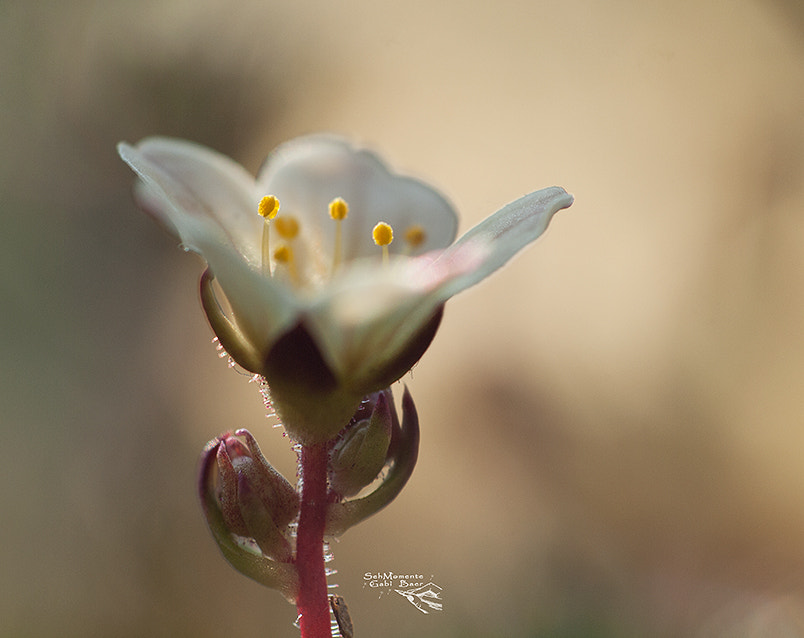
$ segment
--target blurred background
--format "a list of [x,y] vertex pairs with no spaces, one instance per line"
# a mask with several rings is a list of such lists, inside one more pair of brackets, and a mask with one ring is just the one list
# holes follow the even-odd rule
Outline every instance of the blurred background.
[[[450,301],[438,338],[408,379],[422,422],[421,459],[408,487],[391,507],[347,534],[334,546],[338,582],[360,636],[601,636],[804,636],[804,167],[804,9],[792,0],[677,1],[430,1],[300,0],[296,2],[7,0],[0,2],[0,324],[4,337],[0,373],[0,417],[5,439],[0,524],[0,637],[95,636],[296,637],[294,607],[229,568],[214,545],[195,498],[196,458],[206,441],[227,428],[250,427],[271,461],[292,478],[295,459],[280,431],[269,427],[256,386],[218,359],[195,292],[202,265],[132,206],[132,173],[116,156],[115,143],[160,134],[189,138],[225,152],[254,172],[273,146],[294,136],[325,129],[379,150],[395,169],[430,180],[455,202],[466,230],[507,202],[543,186],[561,184],[577,197],[538,243],[492,279]],[[443,588],[444,612],[424,616],[402,599],[363,588],[364,572],[425,573]]]

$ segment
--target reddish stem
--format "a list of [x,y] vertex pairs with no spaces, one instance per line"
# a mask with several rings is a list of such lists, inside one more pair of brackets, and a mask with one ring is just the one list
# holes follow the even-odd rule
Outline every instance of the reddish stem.
[[300,462],[301,466],[302,488],[297,540],[296,564],[299,576],[299,593],[297,601],[297,609],[301,617],[300,622],[301,638],[331,638],[329,607],[323,550],[323,536],[325,525],[327,506],[327,472],[328,454],[327,443],[313,446],[302,446]]

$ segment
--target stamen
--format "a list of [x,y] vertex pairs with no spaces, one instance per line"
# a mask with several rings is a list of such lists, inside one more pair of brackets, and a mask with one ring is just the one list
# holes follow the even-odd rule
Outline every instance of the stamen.
[[276,249],[274,253],[274,258],[277,263],[283,264],[287,264],[291,262],[293,257],[292,249],[287,245],[283,244]]
[[372,234],[375,244],[383,248],[383,263],[387,265],[389,258],[389,251],[388,246],[393,242],[393,230],[391,226],[384,222],[379,222],[373,229]]
[[424,228],[420,225],[416,224],[407,228],[404,234],[404,239],[406,244],[406,248],[405,252],[408,254],[417,248],[425,242],[427,237]]
[[348,214],[348,204],[341,198],[339,197],[332,200],[329,205],[329,212],[332,219],[337,220],[342,220],[346,218]]
[[299,224],[296,218],[288,215],[279,216],[275,221],[275,227],[279,235],[284,239],[289,241],[294,239],[299,233]]
[[273,196],[269,195],[262,198],[258,207],[258,214],[264,218],[262,234],[261,251],[261,264],[264,273],[270,274],[270,220],[274,219],[279,211],[280,205],[279,200]]
[[349,208],[347,203],[342,198],[338,197],[329,202],[329,212],[330,216],[336,223],[335,243],[333,253],[333,263],[332,270],[333,274],[339,265],[341,260],[342,246],[342,221],[347,217]]
[[263,217],[267,219],[274,219],[279,211],[280,205],[279,200],[275,197],[270,195],[262,198],[259,204],[258,213]]
[[295,285],[299,286],[299,277],[292,248],[287,244],[281,244],[274,252],[273,257],[278,266],[283,265],[287,267],[291,282]]

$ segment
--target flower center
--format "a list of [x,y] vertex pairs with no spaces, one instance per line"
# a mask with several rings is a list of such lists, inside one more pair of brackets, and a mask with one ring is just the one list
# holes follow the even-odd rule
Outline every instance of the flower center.
[[[282,273],[297,287],[303,284],[302,279],[310,274],[300,269],[293,245],[300,232],[300,224],[296,217],[284,213],[280,215],[280,202],[275,196],[269,195],[262,198],[258,207],[258,213],[263,218],[261,246],[261,267],[264,273],[272,277]],[[330,275],[334,275],[343,260],[343,227],[349,213],[349,205],[344,199],[337,197],[328,204],[329,215],[336,225],[333,246]],[[373,227],[372,236],[375,244],[382,249],[382,258],[384,265],[390,261],[389,248],[394,239],[394,231],[391,225],[385,222],[379,222]],[[414,224],[407,227],[402,235],[405,246],[400,252],[407,256],[424,244],[427,238],[426,232],[420,224]],[[271,226],[281,241],[278,245],[272,246],[273,237],[271,231]],[[304,254],[299,256],[304,262]]]

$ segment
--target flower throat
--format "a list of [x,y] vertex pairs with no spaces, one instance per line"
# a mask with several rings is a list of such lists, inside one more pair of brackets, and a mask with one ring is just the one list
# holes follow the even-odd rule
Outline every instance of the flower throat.
[[[300,225],[295,216],[287,214],[279,215],[280,201],[274,195],[267,195],[262,198],[258,206],[258,213],[263,219],[261,245],[261,267],[264,274],[274,276],[280,268],[285,269],[290,280],[294,286],[299,287],[302,283],[292,243],[300,233]],[[331,275],[335,274],[343,260],[343,226],[349,212],[349,205],[344,199],[337,197],[328,204],[330,218],[336,223],[332,256]],[[390,224],[382,221],[373,226],[372,235],[375,244],[382,249],[383,265],[389,262],[389,247],[394,239],[394,231]],[[403,254],[408,255],[426,241],[426,232],[421,225],[416,224],[407,228],[403,236],[405,247]],[[281,240],[276,247],[272,247],[271,225]]]

